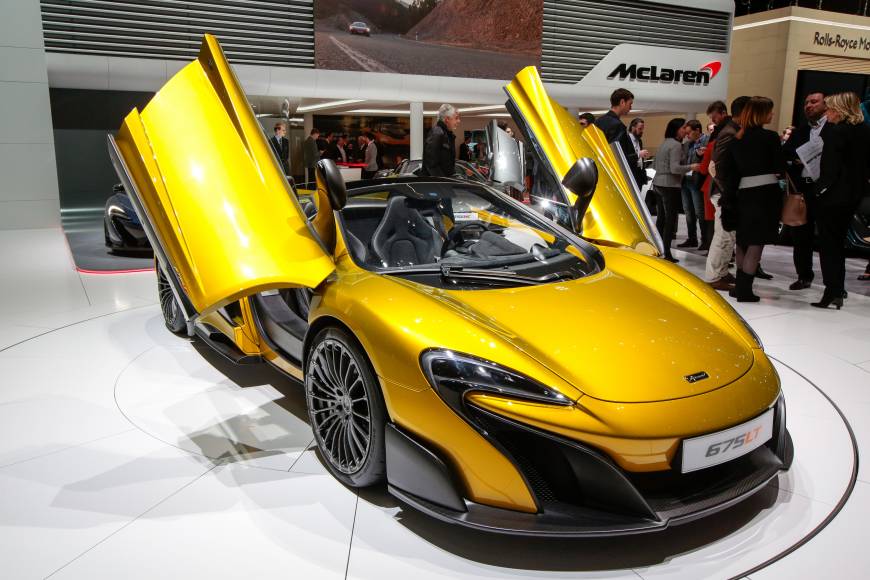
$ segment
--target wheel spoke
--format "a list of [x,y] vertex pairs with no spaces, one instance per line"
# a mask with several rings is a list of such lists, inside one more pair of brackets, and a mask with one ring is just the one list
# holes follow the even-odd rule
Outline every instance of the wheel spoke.
[[371,431],[370,403],[367,395],[365,382],[353,354],[342,342],[332,339],[327,339],[315,347],[306,377],[308,402],[314,430],[321,445],[321,452],[335,470],[350,474],[358,470],[367,456],[370,443]]

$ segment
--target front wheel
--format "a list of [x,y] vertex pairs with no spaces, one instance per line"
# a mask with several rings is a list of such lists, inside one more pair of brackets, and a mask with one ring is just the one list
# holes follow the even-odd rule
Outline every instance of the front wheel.
[[384,481],[386,472],[384,434],[386,412],[378,381],[374,375],[362,350],[354,339],[345,332],[335,328],[327,328],[318,333],[312,344],[305,375],[305,386],[309,418],[319,449],[328,469],[338,479],[351,487],[364,487]]
[[160,304],[166,327],[175,334],[180,335],[186,335],[186,323],[180,307],[165,275],[159,264],[156,269],[157,273],[158,293]]

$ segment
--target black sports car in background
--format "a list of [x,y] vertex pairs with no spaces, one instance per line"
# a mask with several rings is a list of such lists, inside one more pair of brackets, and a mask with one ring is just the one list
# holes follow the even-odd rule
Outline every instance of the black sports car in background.
[[122,184],[118,183],[113,188],[113,195],[106,201],[104,213],[104,226],[105,244],[109,251],[134,252],[148,252],[153,251],[144,231],[142,224]]

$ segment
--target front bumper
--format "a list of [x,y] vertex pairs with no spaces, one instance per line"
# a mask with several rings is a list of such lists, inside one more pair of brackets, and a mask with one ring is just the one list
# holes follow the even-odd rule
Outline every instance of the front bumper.
[[538,513],[525,513],[478,504],[462,497],[454,475],[438,455],[392,425],[387,435],[387,467],[390,492],[405,503],[438,519],[485,531],[517,535],[567,537],[623,535],[659,531],[671,526],[701,518],[739,503],[763,488],[780,472],[789,468],[793,457],[793,446],[786,427],[785,400],[781,396],[776,402],[773,437],[764,445],[744,456],[721,465],[683,475],[676,464],[670,471],[640,474],[626,472],[600,452],[576,442],[532,428],[475,407],[469,409],[470,417],[482,431],[517,467],[535,497]]

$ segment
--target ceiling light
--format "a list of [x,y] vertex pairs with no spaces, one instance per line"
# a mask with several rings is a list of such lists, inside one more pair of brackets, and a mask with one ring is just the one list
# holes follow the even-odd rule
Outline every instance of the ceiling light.
[[504,109],[504,105],[486,105],[482,106],[477,106],[458,108],[457,111],[461,113],[465,113],[485,111],[496,111]]
[[295,112],[298,113],[306,113],[335,107],[339,107],[364,102],[364,99],[350,99],[346,100],[333,101],[310,105],[302,106],[298,107]]

